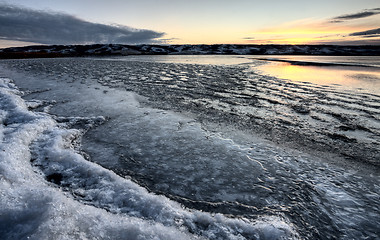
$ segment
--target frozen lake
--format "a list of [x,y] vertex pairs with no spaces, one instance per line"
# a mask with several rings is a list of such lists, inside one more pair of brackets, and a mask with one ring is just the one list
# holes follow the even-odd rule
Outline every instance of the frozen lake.
[[[70,236],[70,228],[75,225],[78,236],[113,236],[121,239],[133,233],[145,240],[157,236],[167,239],[186,238],[229,239],[379,239],[378,223],[380,219],[380,170],[380,61],[378,57],[336,57],[272,56],[263,58],[256,56],[133,56],[113,58],[84,58],[5,60],[0,62],[2,85],[2,139],[17,139],[27,135],[30,140],[23,143],[24,163],[16,164],[22,157],[16,158],[13,153],[17,148],[3,140],[4,154],[1,169],[3,176],[0,188],[3,195],[0,212],[7,216],[0,224],[0,233],[8,238],[30,236],[37,239],[47,235]],[[33,214],[46,216],[32,227],[30,222],[22,220]],[[40,207],[31,212],[22,206],[33,204]],[[54,216],[63,223],[59,234]],[[32,124],[36,124],[35,133],[28,129]],[[53,197],[44,196],[43,192],[53,193]],[[19,169],[26,164],[30,165],[28,170]],[[18,197],[20,204],[10,203]],[[95,230],[90,228],[98,218]],[[21,176],[26,182],[18,183]]]

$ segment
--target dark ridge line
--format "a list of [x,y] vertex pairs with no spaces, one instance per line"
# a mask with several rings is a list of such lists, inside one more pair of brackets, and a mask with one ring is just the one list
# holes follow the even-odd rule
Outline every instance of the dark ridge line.
[[197,45],[191,45],[187,44],[179,45],[151,45],[147,44],[137,45],[109,44],[93,44],[91,45],[46,45],[34,46],[16,47],[0,49],[0,59],[44,58],[74,57],[95,56],[115,56],[138,55],[230,55],[310,55],[333,56],[380,56],[380,45],[353,45],[349,46],[337,45],[265,45],[243,44],[221,44],[207,45],[203,44]]
[[380,69],[380,67],[368,65],[353,64],[347,63],[335,63],[317,62],[305,61],[289,60],[273,58],[251,58],[255,60],[274,62],[281,62],[290,63],[291,65],[304,66],[310,66],[329,67],[358,67],[371,68]]

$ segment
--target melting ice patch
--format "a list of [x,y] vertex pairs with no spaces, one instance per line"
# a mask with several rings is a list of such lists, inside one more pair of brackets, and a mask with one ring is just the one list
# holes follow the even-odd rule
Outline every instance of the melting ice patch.
[[229,218],[220,214],[212,215],[208,213],[187,209],[163,196],[153,194],[129,180],[118,176],[112,172],[86,160],[76,149],[82,135],[88,127],[105,120],[101,117],[82,119],[72,118],[67,120],[57,119],[45,112],[31,112],[28,107],[36,108],[37,102],[27,103],[20,97],[21,93],[9,79],[0,79],[0,135],[1,139],[0,148],[0,235],[4,239],[169,239],[289,239],[298,238],[298,234],[286,220],[279,217],[263,217],[254,221],[245,219]]

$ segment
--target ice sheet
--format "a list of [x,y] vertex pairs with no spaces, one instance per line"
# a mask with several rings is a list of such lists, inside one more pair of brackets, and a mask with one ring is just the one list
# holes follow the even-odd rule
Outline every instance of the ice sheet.
[[[61,118],[59,124],[50,114],[28,111],[28,104],[20,96],[20,92],[9,79],[0,78],[1,133],[0,156],[0,216],[0,234],[3,239],[145,239],[195,239],[199,238],[218,239],[278,239],[282,237],[297,237],[295,230],[281,218],[269,217],[254,221],[226,217],[220,214],[213,215],[206,213],[184,209],[181,205],[161,196],[150,193],[130,180],[122,178],[110,171],[88,161],[75,150],[78,144],[75,140],[81,137],[89,125],[94,125],[106,119],[100,117],[85,119],[71,118],[65,121]],[[83,121],[87,123],[78,129],[69,129]]]

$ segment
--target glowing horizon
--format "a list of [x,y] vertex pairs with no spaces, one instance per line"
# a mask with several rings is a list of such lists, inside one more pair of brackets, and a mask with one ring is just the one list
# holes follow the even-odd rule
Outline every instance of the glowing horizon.
[[[274,27],[261,29],[251,34],[255,37],[248,42],[255,43],[266,44],[270,43],[287,44],[318,44],[346,42],[358,42],[369,37],[364,34],[361,36],[353,36],[355,33],[368,31],[370,29],[375,29],[378,27],[377,22],[380,22],[380,17],[377,13],[372,16],[367,18],[365,22],[363,19],[357,19],[357,21],[343,22],[340,21],[336,22],[333,18],[329,19],[304,19],[282,24]],[[372,36],[372,40],[380,40],[380,35],[377,33]],[[380,12],[378,9],[376,12]]]
[[[280,1],[272,1],[268,3],[263,3],[257,0],[239,0],[233,3],[226,0],[212,0],[206,1],[194,0],[190,3],[183,0],[163,0],[159,2],[152,0],[131,1],[111,0],[106,2],[99,0],[67,0],[63,2],[56,2],[45,0],[36,0],[32,2],[27,0],[0,0],[0,6],[15,6],[20,8],[19,18],[16,11],[14,18],[10,19],[9,12],[5,9],[0,15],[0,21],[3,25],[0,29],[0,47],[39,44],[117,43],[128,44],[150,43],[155,44],[325,44],[348,45],[380,45],[380,4],[374,0],[363,0],[359,2],[352,0],[323,0],[310,2],[306,5],[300,0],[296,0],[288,2]],[[30,22],[24,19],[28,14],[35,19],[45,19],[41,24],[46,30],[37,25],[31,27]],[[86,32],[88,38],[80,37],[82,30],[73,28],[80,26],[85,31],[89,24],[92,28]],[[64,32],[73,33],[72,37]],[[23,18],[24,22],[17,22]],[[76,22],[74,27],[71,22]],[[55,20],[55,15],[59,20]]]

